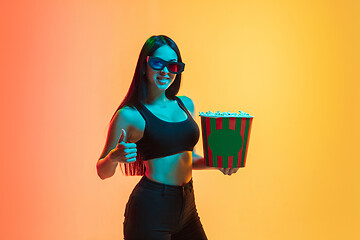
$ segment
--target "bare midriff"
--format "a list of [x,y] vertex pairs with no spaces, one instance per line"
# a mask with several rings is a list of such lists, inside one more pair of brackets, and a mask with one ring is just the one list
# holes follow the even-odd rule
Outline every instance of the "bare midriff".
[[192,151],[185,151],[183,152],[168,156],[144,161],[146,168],[145,175],[150,179],[157,182],[169,185],[175,185],[179,186],[184,185],[190,181],[192,177]]

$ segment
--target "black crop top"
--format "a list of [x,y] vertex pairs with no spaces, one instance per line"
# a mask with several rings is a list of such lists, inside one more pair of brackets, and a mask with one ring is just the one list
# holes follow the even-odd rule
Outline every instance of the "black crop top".
[[185,111],[188,117],[186,120],[179,122],[170,122],[162,120],[157,117],[141,103],[135,106],[146,122],[143,136],[137,143],[136,141],[138,153],[142,160],[147,160],[172,155],[184,151],[192,151],[199,139],[200,132],[198,126],[187,109],[179,98],[175,96],[177,102],[181,109]]

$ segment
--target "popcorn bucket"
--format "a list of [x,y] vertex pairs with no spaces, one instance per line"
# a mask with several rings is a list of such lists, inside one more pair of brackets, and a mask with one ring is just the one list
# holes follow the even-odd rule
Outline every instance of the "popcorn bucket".
[[[250,134],[253,117],[247,114],[244,116],[242,111],[241,117],[237,114],[232,114],[228,116],[216,116],[216,114],[211,114],[214,116],[204,116],[204,113],[200,114],[201,118],[202,135],[203,139],[203,144],[205,163],[206,166],[221,168],[238,168],[245,167],[247,152],[249,144]],[[220,115],[218,111],[218,115]]]

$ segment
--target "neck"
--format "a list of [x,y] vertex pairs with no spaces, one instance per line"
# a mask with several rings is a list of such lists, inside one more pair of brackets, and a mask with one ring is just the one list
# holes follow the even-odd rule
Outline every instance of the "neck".
[[166,91],[162,91],[164,92],[152,93],[149,92],[146,102],[146,104],[153,105],[163,106],[169,103],[169,99],[166,97],[165,92]]

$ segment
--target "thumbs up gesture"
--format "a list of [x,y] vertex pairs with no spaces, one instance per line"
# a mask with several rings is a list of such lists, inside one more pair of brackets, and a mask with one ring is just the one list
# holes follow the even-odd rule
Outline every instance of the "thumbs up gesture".
[[115,161],[122,163],[129,163],[134,162],[136,161],[137,151],[136,144],[134,143],[126,143],[126,130],[122,129],[120,138],[119,139],[116,147],[112,150],[111,149],[111,153],[110,157],[112,161],[117,162]]

